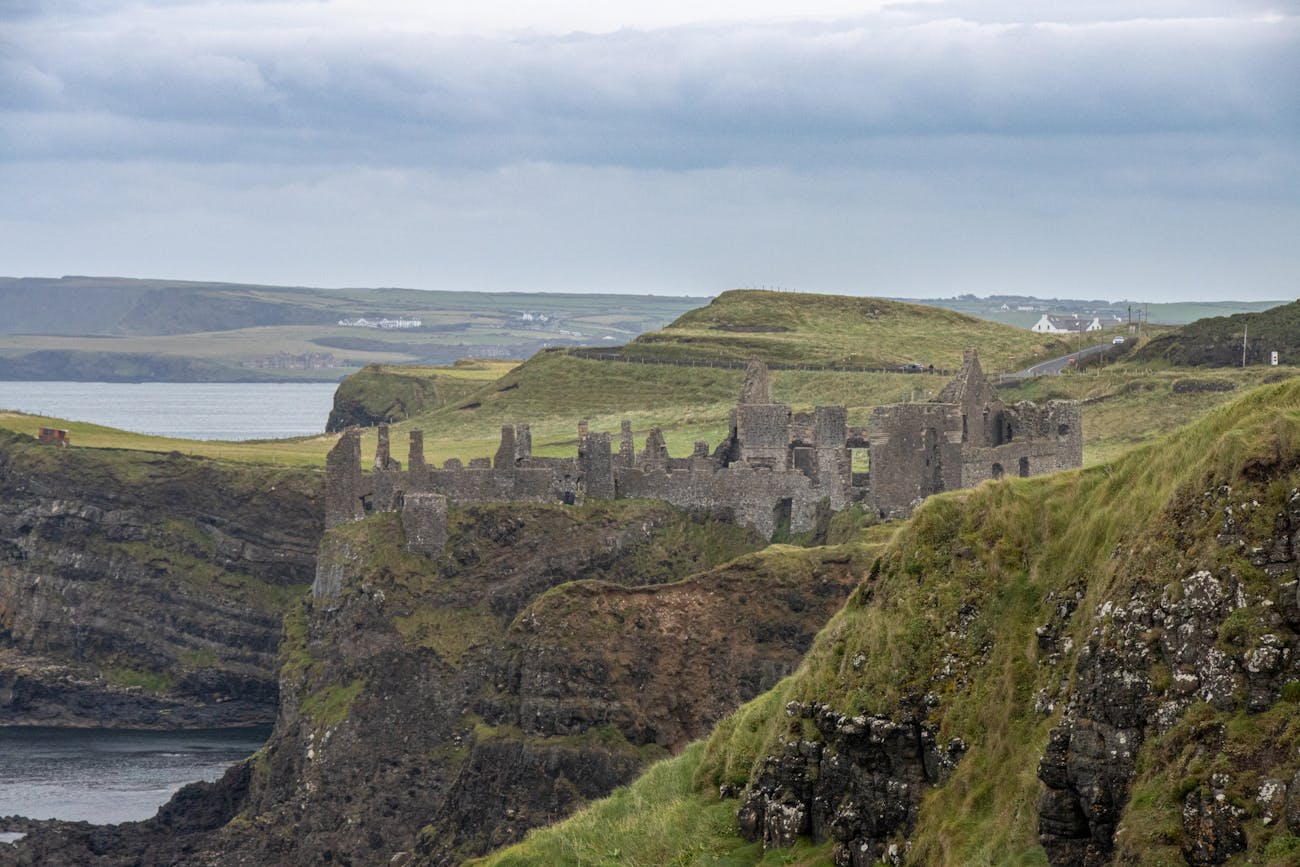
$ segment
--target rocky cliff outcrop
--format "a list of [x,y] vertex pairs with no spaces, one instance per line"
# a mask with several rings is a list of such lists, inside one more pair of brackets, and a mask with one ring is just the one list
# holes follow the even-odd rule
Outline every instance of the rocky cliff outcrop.
[[161,727],[244,724],[271,720],[276,702],[276,650],[283,613],[311,582],[321,526],[318,473],[224,463],[169,454],[47,447],[21,435],[0,431],[0,724],[52,724]]
[[[1003,483],[925,505],[819,639],[801,674],[713,737],[700,779],[724,797],[737,797],[739,835],[772,848],[811,838],[836,865],[964,863],[1042,858],[1059,867],[1097,867],[1104,864],[1224,864],[1243,852],[1255,863],[1295,863],[1300,845],[1300,720],[1300,389],[1295,384],[1260,390],[1159,449],[1148,449],[1115,465],[1034,484]],[[771,732],[756,753],[736,729]]]
[[372,363],[344,379],[335,392],[333,404],[326,425],[326,432],[337,432],[353,426],[365,427],[402,421],[423,413],[427,413],[466,397],[486,384],[479,380],[440,376],[426,368],[388,367]]
[[[106,843],[101,830],[65,826],[33,833],[13,856],[55,864],[129,864],[159,844],[173,863],[384,864],[399,851],[418,864],[451,864],[509,842],[632,779],[642,766],[706,732],[715,719],[791,672],[817,630],[854,585],[864,564],[847,551],[779,548],[753,555],[763,541],[730,523],[652,503],[624,501],[579,507],[507,505],[453,509],[450,541],[437,561],[407,552],[398,516],[386,513],[329,531],[321,548],[320,572],[341,578],[288,618],[281,653],[281,705],[275,731],[266,747],[218,786],[185,795],[207,815],[221,811],[207,800],[239,790],[237,815],[218,830],[169,835],[155,822],[117,828]],[[168,808],[175,822],[188,821],[188,808]]]

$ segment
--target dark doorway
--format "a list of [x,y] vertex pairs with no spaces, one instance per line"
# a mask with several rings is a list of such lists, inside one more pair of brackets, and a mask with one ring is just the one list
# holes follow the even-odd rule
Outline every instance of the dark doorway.
[[1026,456],[1019,459],[1019,475],[1022,477],[1028,477],[1030,474],[1029,460]]
[[791,532],[792,510],[792,498],[784,498],[777,501],[773,511],[774,523],[774,529],[772,537],[772,542],[785,542],[789,540]]
[[999,463],[994,463],[992,466],[992,479],[999,479],[1003,477],[1005,472],[1003,466]]

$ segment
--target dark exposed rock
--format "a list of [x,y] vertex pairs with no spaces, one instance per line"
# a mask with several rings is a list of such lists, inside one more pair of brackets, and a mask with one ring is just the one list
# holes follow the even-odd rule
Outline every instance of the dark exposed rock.
[[1298,770],[1288,786],[1285,803],[1285,817],[1287,827],[1293,835],[1300,836],[1300,770]]
[[[156,822],[80,831],[61,825],[38,831],[13,849],[17,858],[60,852],[58,864],[117,865],[158,847],[172,864],[385,864],[398,852],[403,863],[449,865],[509,842],[630,780],[646,762],[706,733],[715,720],[791,671],[820,625],[858,580],[851,557],[809,555],[805,568],[772,571],[750,558],[685,581],[676,580],[762,542],[730,524],[696,528],[706,517],[685,515],[664,505],[628,504],[616,510],[533,506],[474,507],[452,512],[453,535],[438,562],[405,552],[396,515],[382,515],[331,534],[322,551],[322,568],[343,567],[339,595],[311,600],[305,617],[291,616],[276,731],[259,757],[239,765],[249,784],[234,804],[217,790],[173,801],[163,812],[175,846]],[[779,588],[782,604],[771,607],[757,587]],[[215,828],[215,820],[234,810],[240,818]],[[452,642],[448,630],[475,630]],[[429,630],[417,626],[421,616],[434,616]]]
[[[1038,771],[1044,787],[1039,804],[1039,835],[1052,864],[1079,867],[1110,863],[1115,831],[1127,805],[1138,750],[1148,737],[1171,729],[1192,704],[1200,701],[1219,711],[1262,712],[1277,703],[1284,684],[1295,677],[1293,609],[1294,581],[1276,583],[1277,614],[1271,613],[1272,598],[1253,598],[1235,572],[1226,567],[1194,570],[1157,598],[1154,591],[1136,595],[1122,606],[1107,602],[1094,615],[1094,627],[1076,665],[1076,684],[1066,712],[1053,731]],[[1225,486],[1203,495],[1197,517],[1180,522],[1184,532],[1197,520],[1217,524],[1216,543],[1233,552],[1245,552],[1256,567],[1282,563],[1286,568],[1266,572],[1279,578],[1295,575],[1293,535],[1300,518],[1292,508],[1276,514],[1267,537],[1257,538],[1259,502],[1242,498]],[[1217,779],[1207,794],[1201,788],[1187,794],[1182,806],[1183,856],[1190,864],[1218,864],[1245,847],[1242,809],[1232,804],[1224,791],[1225,781]],[[1261,813],[1272,822],[1280,820],[1288,787],[1275,780],[1258,788]],[[1157,665],[1170,672],[1168,687],[1158,696],[1149,676]]]
[[321,528],[318,473],[233,465],[176,455],[41,447],[28,437],[0,431],[0,637],[0,724],[102,725],[140,727],[224,726],[270,721],[276,701],[275,654],[283,609],[311,580]]
[[786,741],[782,755],[769,755],[746,793],[736,819],[741,836],[769,847],[791,847],[799,836],[810,835],[815,841],[834,840],[834,861],[841,867],[859,867],[879,863],[895,833],[906,833],[915,824],[918,805],[926,786],[945,780],[966,750],[960,740],[938,747],[933,729],[920,721],[874,716],[848,716],[820,705],[792,703],[786,709],[787,717],[812,720],[819,739],[793,738]]

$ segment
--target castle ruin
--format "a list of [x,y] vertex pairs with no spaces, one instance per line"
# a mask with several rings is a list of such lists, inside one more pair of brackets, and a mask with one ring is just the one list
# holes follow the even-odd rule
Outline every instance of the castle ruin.
[[[728,436],[710,453],[707,443],[697,442],[690,457],[670,457],[661,430],[652,428],[641,451],[636,451],[630,422],[624,421],[616,439],[579,421],[577,457],[555,458],[533,456],[529,425],[504,426],[496,456],[471,460],[467,466],[454,457],[438,467],[425,461],[422,431],[411,431],[406,469],[391,454],[388,426],[381,426],[372,473],[362,473],[359,431],[346,431],[327,457],[326,526],[337,526],[376,511],[399,511],[411,550],[437,554],[446,542],[448,504],[487,502],[577,503],[587,498],[652,498],[683,508],[729,513],[735,521],[769,538],[779,529],[800,532],[814,529],[818,504],[824,501],[835,511],[857,502],[886,518],[905,517],[925,497],[1005,475],[1028,476],[1082,465],[1081,412],[1076,401],[1004,404],[983,374],[975,351],[966,352],[961,370],[933,401],[875,407],[865,428],[848,426],[845,406],[817,407],[812,413],[798,413],[771,399],[766,365],[754,360],[747,369],[738,405],[731,411]],[[869,472],[853,473],[853,450],[867,450]]]

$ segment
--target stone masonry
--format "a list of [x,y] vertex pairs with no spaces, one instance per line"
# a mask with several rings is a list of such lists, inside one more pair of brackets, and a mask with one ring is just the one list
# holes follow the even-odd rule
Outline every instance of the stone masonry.
[[[411,431],[407,469],[391,457],[388,426],[381,426],[372,473],[362,473],[359,432],[346,431],[327,458],[326,526],[354,521],[373,511],[401,511],[411,550],[436,555],[446,540],[447,505],[478,502],[544,502],[573,504],[586,498],[659,498],[680,507],[730,513],[735,521],[769,537],[779,530],[799,532],[813,529],[818,505],[824,500],[833,511],[857,502],[887,518],[906,516],[925,496],[1008,475],[1029,476],[1082,465],[1081,409],[1074,401],[1004,404],[983,374],[975,351],[966,352],[962,369],[933,402],[877,406],[866,429],[849,427],[844,406],[817,407],[812,413],[796,413],[771,399],[766,365],[750,362],[738,405],[731,412],[728,436],[710,453],[706,443],[697,443],[691,457],[670,457],[660,429],[650,430],[643,451],[636,451],[630,424],[624,421],[616,443],[610,433],[591,432],[585,421],[579,423],[578,452],[574,458],[534,457],[528,425],[505,426],[494,459],[475,459],[467,466],[452,458],[439,467],[424,460],[422,431]],[[870,472],[852,473],[852,450],[867,449]]]

